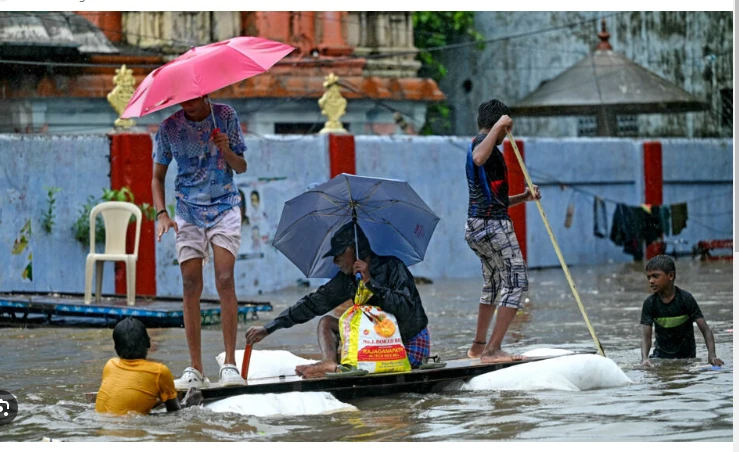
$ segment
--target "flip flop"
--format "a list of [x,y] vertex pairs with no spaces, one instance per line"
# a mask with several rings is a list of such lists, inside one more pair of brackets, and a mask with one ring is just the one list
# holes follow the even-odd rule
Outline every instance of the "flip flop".
[[447,363],[442,361],[438,355],[434,355],[432,356],[428,356],[423,358],[423,363],[417,368],[422,370],[429,369],[433,369],[446,367]]
[[328,372],[325,374],[327,378],[340,378],[354,376],[361,376],[365,375],[369,373],[368,371],[363,369],[359,369],[354,366],[348,365],[337,365],[337,372]]

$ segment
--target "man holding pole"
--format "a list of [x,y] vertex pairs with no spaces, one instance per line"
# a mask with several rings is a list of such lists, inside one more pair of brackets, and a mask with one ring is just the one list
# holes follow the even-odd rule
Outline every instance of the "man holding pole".
[[[501,345],[510,324],[515,316],[528,289],[527,266],[523,258],[508,211],[508,207],[542,198],[537,185],[532,185],[532,191],[527,187],[523,193],[509,197],[506,164],[499,147],[513,126],[508,107],[496,99],[481,103],[478,110],[478,124],[479,132],[470,145],[467,156],[466,171],[469,194],[468,217],[465,228],[465,240],[481,261],[484,281],[479,305],[476,335],[467,355],[473,358],[480,358],[482,362],[489,363],[523,360],[521,355],[512,355],[502,350]],[[496,297],[500,300],[495,324],[489,342],[486,336],[495,311]]]

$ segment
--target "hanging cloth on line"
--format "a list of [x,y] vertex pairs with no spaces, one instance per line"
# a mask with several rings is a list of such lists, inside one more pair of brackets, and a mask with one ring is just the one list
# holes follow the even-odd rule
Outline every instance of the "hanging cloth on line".
[[612,219],[611,239],[616,245],[623,246],[623,251],[634,256],[635,260],[642,260],[643,256],[643,243],[650,244],[662,238],[663,231],[661,224],[662,213],[661,215],[662,206],[654,206],[643,204],[640,206],[630,206],[618,203]]
[[608,227],[606,207],[605,201],[601,198],[596,196],[594,199],[593,211],[594,219],[594,236],[601,238],[606,238],[608,234]]
[[643,237],[646,244],[648,245],[662,238],[663,234],[661,215],[662,206],[654,206],[643,204],[642,206],[644,218],[644,222]]
[[673,204],[670,206],[671,214],[672,231],[672,235],[678,235],[687,225],[688,214],[687,203],[683,202],[684,203]]
[[660,216],[661,226],[663,231],[665,235],[671,235],[671,210],[670,206],[660,206]]
[[610,238],[617,246],[622,246],[625,253],[633,255],[635,260],[642,260],[643,256],[642,243],[643,239],[642,232],[644,228],[644,216],[640,213],[645,213],[641,207],[631,207],[625,204],[618,203],[612,219],[612,225]]

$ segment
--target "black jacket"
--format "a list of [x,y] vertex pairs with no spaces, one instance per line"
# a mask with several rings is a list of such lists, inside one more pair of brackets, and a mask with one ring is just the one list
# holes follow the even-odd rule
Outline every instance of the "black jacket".
[[[412,274],[401,260],[393,256],[380,256],[372,253],[370,267],[370,281],[367,286],[373,293],[368,304],[377,306],[396,317],[403,342],[410,340],[427,326],[428,320],[422,305]],[[327,313],[342,303],[355,297],[358,286],[354,276],[338,272],[330,281],[282,312],[272,321],[264,326],[270,334],[281,328],[289,328],[296,324],[302,324],[316,317]]]

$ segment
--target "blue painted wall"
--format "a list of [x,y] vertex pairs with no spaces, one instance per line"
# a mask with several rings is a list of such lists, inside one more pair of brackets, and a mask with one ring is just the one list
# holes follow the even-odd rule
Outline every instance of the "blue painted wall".
[[384,177],[407,180],[419,195],[441,219],[429,244],[425,260],[410,269],[415,275],[433,278],[473,276],[480,272],[480,262],[464,241],[464,226],[467,212],[468,194],[465,173],[466,156],[469,139],[460,137],[387,137],[357,136],[356,141],[356,170],[358,175]]
[[[88,248],[73,239],[72,226],[89,195],[101,196],[103,188],[109,187],[109,139],[105,136],[34,136],[0,135],[0,243],[5,257],[0,262],[0,291],[39,291],[82,292],[84,288],[84,263]],[[636,206],[643,202],[643,141],[623,139],[558,139],[524,138],[527,168],[543,194],[542,205],[568,265],[589,265],[610,262],[629,262],[633,259],[609,240],[596,238],[593,233],[593,194],[606,199],[609,232],[616,201]],[[330,173],[326,136],[271,136],[247,139],[248,172],[234,178],[247,199],[242,230],[242,244],[236,266],[237,293],[242,298],[291,286],[304,276],[271,245],[284,202],[303,192],[310,183],[326,181]],[[463,240],[468,198],[464,168],[469,137],[390,137],[356,136],[356,168],[359,175],[405,179],[441,218],[424,261],[411,268],[415,275],[433,278],[478,276],[480,263]],[[664,204],[688,201],[689,225],[678,237],[667,236],[666,241],[684,240],[692,247],[698,240],[732,238],[732,166],[733,146],[731,140],[701,140],[677,139],[663,141]],[[560,266],[535,204],[527,204],[527,242],[529,267]],[[174,234],[169,232],[156,247],[158,296],[181,296],[181,274],[176,263]],[[14,256],[11,252],[26,220],[32,220],[31,246],[34,281],[22,278],[29,248]],[[62,188],[57,195],[56,224],[49,235],[41,227],[48,185]],[[205,265],[204,298],[216,298],[212,261]],[[177,165],[171,164],[165,185],[167,204],[174,204],[173,188]],[[112,264],[107,264],[103,292],[112,293],[114,289]],[[564,227],[567,204],[575,206],[571,228]],[[257,192],[260,201],[252,206],[251,193]],[[313,287],[325,280],[312,280]]]
[[[249,220],[242,221],[242,242],[235,268],[236,290],[240,298],[264,292],[268,292],[295,285],[298,279],[305,279],[304,275],[283,255],[271,245],[285,202],[303,192],[310,183],[326,181],[330,175],[326,136],[307,136],[270,136],[259,139],[251,137],[246,138],[247,150],[245,154],[248,166],[246,174],[234,175],[234,181],[246,198],[245,215]],[[176,261],[175,236],[170,230],[156,246],[157,260],[157,293],[161,296],[182,296],[182,283],[180,271]],[[212,259],[204,266],[204,297],[217,298]],[[174,205],[174,182],[177,170],[174,162],[170,165],[165,182],[165,203]],[[255,190],[259,195],[259,202],[256,208],[251,202],[251,195]]]
[[[609,234],[616,203],[639,205],[644,202],[643,140],[604,138],[543,139],[523,137],[526,165],[534,183],[541,187],[543,209],[567,265],[589,265],[612,262],[629,262],[634,259],[609,240],[594,236],[593,202],[596,195],[605,199]],[[468,198],[464,170],[466,151],[470,139],[457,137],[357,137],[357,174],[406,179],[441,219],[428,250],[426,260],[412,267],[414,274],[431,277],[460,277],[477,275],[480,263],[463,240]],[[685,250],[700,240],[732,238],[732,164],[733,146],[731,140],[713,139],[705,140],[673,139],[663,141],[664,205],[688,201],[688,226],[679,236],[665,236],[670,252],[676,239],[688,243],[678,249]],[[530,267],[558,267],[560,263],[535,203],[526,205],[528,262]],[[570,228],[564,227],[568,204],[573,204],[574,212]]]
[[[89,195],[100,196],[103,188],[110,188],[109,140],[107,136],[60,136],[0,135],[0,229],[0,291],[84,292],[85,260],[90,244],[82,244],[74,239],[72,227]],[[50,234],[42,228],[42,217],[48,207],[46,187],[58,187],[62,190],[56,194],[54,225]],[[22,253],[14,255],[12,250],[22,228],[30,219],[32,232],[28,246]],[[114,289],[113,263],[105,263],[103,293],[112,293]],[[28,248],[32,256],[33,281],[22,277],[23,270],[28,262]]]
[[666,237],[667,241],[681,240],[688,243],[679,246],[687,250],[699,240],[728,239],[733,237],[732,225],[733,221],[733,146],[730,140],[663,140],[663,172],[664,176],[663,203],[668,204],[688,201],[688,216],[687,227],[679,235]]
[[[594,233],[593,203],[595,195],[607,200],[606,204],[609,232],[612,217],[618,202],[636,206],[643,202],[643,154],[641,142],[623,139],[539,139],[529,138],[525,140],[524,152],[528,170],[534,183],[540,186],[542,207],[567,265],[593,264],[609,262],[627,262],[633,259],[609,240],[596,237]],[[535,203],[528,203],[526,207],[527,229],[528,263],[530,267],[547,267],[561,265]],[[575,208],[570,228],[565,227],[567,207],[571,204]]]

